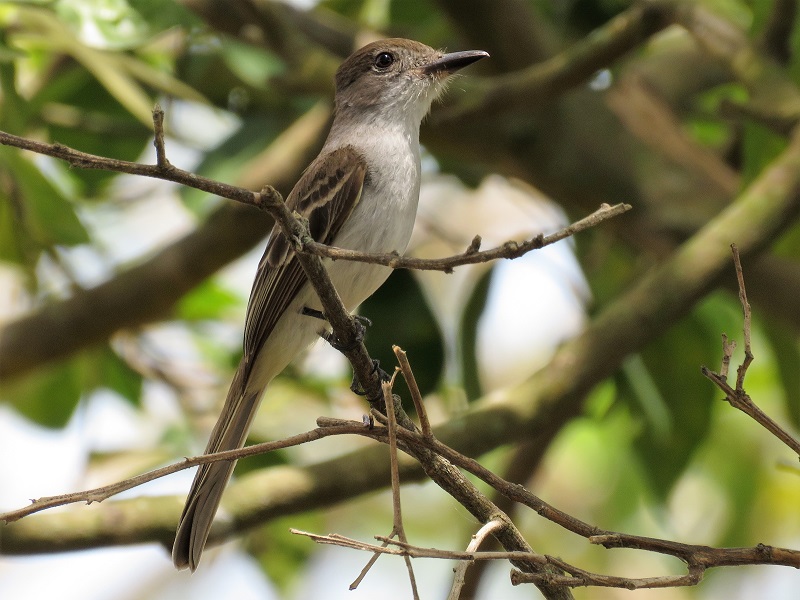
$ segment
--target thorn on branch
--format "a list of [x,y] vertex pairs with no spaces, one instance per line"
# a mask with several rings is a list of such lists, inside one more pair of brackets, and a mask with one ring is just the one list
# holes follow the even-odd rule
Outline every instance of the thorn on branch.
[[268,211],[284,204],[284,201],[282,196],[276,189],[269,185],[265,185],[254,197],[252,204],[261,210]]
[[476,235],[472,240],[470,244],[463,254],[468,255],[477,253],[480,249],[482,241],[481,235]]
[[152,115],[154,128],[154,144],[156,151],[156,162],[157,166],[164,169],[168,169],[172,166],[166,156],[164,135],[164,112],[160,105],[156,104],[153,109]]
[[722,335],[722,343],[723,353],[721,369],[719,374],[721,378],[727,381],[731,359],[737,345],[734,339],[729,341],[727,336],[724,332]]

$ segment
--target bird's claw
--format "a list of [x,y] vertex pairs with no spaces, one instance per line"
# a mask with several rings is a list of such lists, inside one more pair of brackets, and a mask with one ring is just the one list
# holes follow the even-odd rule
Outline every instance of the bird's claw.
[[[377,373],[381,381],[386,382],[391,380],[391,376],[380,367],[380,361],[377,359],[373,359],[373,369],[370,374]],[[366,392],[360,384],[355,374],[354,373],[350,387],[350,388],[353,393],[361,396],[366,396]]]
[[[367,327],[372,325],[372,321],[367,317],[360,315],[352,315],[356,331],[354,341],[349,344],[344,344],[337,339],[331,332],[324,331],[319,335],[335,349],[343,353],[352,350],[363,341],[365,336]],[[301,315],[308,316],[321,320],[328,321],[327,317],[322,311],[305,306],[300,311]]]

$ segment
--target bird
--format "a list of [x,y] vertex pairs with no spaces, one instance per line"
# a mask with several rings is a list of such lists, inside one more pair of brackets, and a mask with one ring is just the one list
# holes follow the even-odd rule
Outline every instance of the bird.
[[[420,158],[419,129],[434,100],[444,91],[448,78],[458,70],[489,55],[485,51],[443,52],[411,39],[393,38],[372,42],[352,53],[335,73],[334,116],[326,142],[285,200],[288,208],[307,219],[311,235],[317,242],[369,253],[405,252],[416,217],[420,185]],[[243,354],[233,378],[221,413],[213,429],[204,454],[243,447],[247,434],[267,385],[299,354],[323,333],[325,325],[309,314],[322,308],[294,253],[290,242],[276,223],[271,232],[250,293],[244,327]],[[197,569],[225,488],[235,466],[235,461],[221,461],[201,465],[196,473],[179,522],[172,552],[173,563],[179,569]],[[391,272],[390,267],[357,262],[324,260],[324,264],[346,309],[352,311],[379,288]]]

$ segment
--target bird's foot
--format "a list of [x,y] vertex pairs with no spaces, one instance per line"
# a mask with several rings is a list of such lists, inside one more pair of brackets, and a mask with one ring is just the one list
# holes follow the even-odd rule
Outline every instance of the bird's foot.
[[[376,359],[373,359],[373,367],[372,374],[377,373],[381,381],[386,382],[390,381],[391,379],[390,375],[380,367],[380,361]],[[366,393],[358,381],[356,376],[354,373],[350,387],[351,391],[357,395],[366,396]]]
[[[353,349],[362,342],[365,336],[367,327],[373,325],[370,319],[361,315],[352,315],[356,329],[356,335],[354,341],[348,344],[343,343],[330,332],[324,331],[319,335],[335,349],[343,353],[347,352]],[[323,312],[306,306],[301,309],[301,314],[325,321],[329,321]]]

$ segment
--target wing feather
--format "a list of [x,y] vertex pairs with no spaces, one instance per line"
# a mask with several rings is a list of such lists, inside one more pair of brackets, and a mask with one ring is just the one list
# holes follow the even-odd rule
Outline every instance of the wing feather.
[[[331,244],[360,199],[367,170],[365,159],[351,146],[345,146],[319,157],[310,165],[287,198],[287,206],[308,220],[310,233],[317,242]],[[248,372],[256,355],[274,328],[278,320],[306,282],[305,274],[280,227],[276,224],[273,229],[256,274],[249,301],[245,323],[244,340],[244,357]]]

